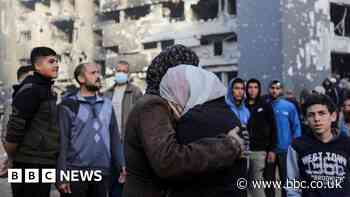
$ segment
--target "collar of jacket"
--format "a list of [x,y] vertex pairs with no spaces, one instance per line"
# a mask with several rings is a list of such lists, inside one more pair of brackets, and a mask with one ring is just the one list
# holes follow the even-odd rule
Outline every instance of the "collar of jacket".
[[[80,95],[80,91],[78,91],[77,95],[76,93],[76,98],[79,102],[88,103],[89,103],[85,98]],[[99,103],[104,102],[104,98],[100,96],[97,94],[96,95],[96,103]]]
[[34,72],[33,76],[32,77],[32,78],[36,83],[46,85],[52,85],[54,83],[53,79],[46,77],[37,72]]
[[318,142],[324,144],[332,143],[339,139],[341,136],[340,131],[338,129],[334,128],[332,128],[331,133],[332,131],[332,135],[333,135],[331,140],[329,142],[325,143],[318,139],[315,135],[311,129],[310,131],[305,133],[305,135],[306,135]]
[[283,98],[284,97],[280,96],[277,98],[272,100],[272,103],[276,103],[283,99]]
[[248,107],[254,107],[258,105],[261,105],[263,102],[262,98],[259,96],[254,100],[254,104],[249,104],[249,100],[247,97],[245,100],[245,105]]
[[[131,84],[128,82],[127,81],[126,86],[125,93],[131,93],[133,90]],[[108,91],[109,91],[113,92],[115,87],[117,86],[116,82]]]

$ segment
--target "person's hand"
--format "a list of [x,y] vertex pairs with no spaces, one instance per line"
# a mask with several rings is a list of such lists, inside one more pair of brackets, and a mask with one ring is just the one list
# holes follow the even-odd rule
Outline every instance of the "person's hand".
[[249,133],[246,127],[243,127],[241,130],[240,134],[242,138],[244,141],[244,148],[243,155],[246,157],[248,157],[250,154],[251,153],[250,148],[250,140]]
[[244,149],[244,140],[240,137],[238,133],[240,132],[240,128],[239,127],[235,127],[235,128],[229,131],[228,136],[233,137],[235,140],[236,141],[239,143],[240,148],[243,153]]
[[12,168],[12,160],[11,160],[7,158],[8,159],[6,159],[0,163],[0,178],[4,178],[8,177],[8,169]]
[[124,184],[126,179],[127,173],[126,168],[124,167],[122,167],[122,170],[118,179],[118,181],[119,183]]
[[235,128],[231,130],[228,134],[230,136],[234,138],[239,142],[241,150],[242,150],[242,157],[246,157],[249,156],[250,152],[250,147],[249,149],[250,144],[249,139],[249,132],[245,129],[241,130],[239,127],[235,127]]
[[274,163],[276,159],[276,153],[270,151],[269,153],[268,151],[267,158],[267,162],[270,163]]
[[70,194],[72,193],[71,191],[70,184],[68,183],[62,183],[64,184],[59,184],[57,187],[57,189],[61,192],[59,193]]

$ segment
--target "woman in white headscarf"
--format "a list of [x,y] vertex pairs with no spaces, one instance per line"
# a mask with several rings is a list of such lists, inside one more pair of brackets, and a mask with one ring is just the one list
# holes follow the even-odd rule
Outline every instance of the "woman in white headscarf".
[[123,197],[164,197],[167,190],[167,181],[176,180],[190,177],[193,174],[200,174],[210,171],[216,171],[225,167],[230,167],[241,154],[242,147],[242,139],[238,137],[235,130],[229,132],[229,135],[207,138],[203,138],[187,144],[179,144],[176,138],[176,132],[174,128],[175,119],[174,114],[169,106],[167,101],[159,96],[159,86],[161,81],[168,69],[183,64],[190,64],[193,66],[197,66],[199,62],[197,55],[187,47],[180,45],[174,45],[162,51],[152,62],[147,71],[147,87],[146,94],[138,100],[128,117],[126,128],[124,143],[124,149],[127,173],[126,180],[123,189]]
[[[236,127],[240,126],[238,118],[232,117],[232,113],[225,102],[226,88],[214,74],[201,68],[188,65],[181,65],[169,69],[163,78],[160,84],[160,95],[168,102],[178,119],[175,130],[177,139],[180,143],[186,144],[202,138],[217,136],[223,134]],[[243,172],[247,169],[243,159],[238,158],[234,164],[228,168],[223,168],[215,172],[210,172],[194,175],[189,173],[190,180],[173,183],[169,190],[169,197],[175,197],[198,196],[209,197],[216,196],[220,197],[229,196],[246,196],[246,191],[238,189],[234,187],[236,181],[240,178],[246,178]]]

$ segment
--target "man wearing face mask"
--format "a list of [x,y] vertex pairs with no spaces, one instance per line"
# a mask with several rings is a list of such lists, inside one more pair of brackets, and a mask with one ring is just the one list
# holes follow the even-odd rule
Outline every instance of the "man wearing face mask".
[[124,141],[125,132],[124,134],[126,121],[129,114],[136,102],[142,95],[141,90],[137,87],[129,82],[129,63],[125,61],[119,61],[115,68],[115,74],[114,79],[115,83],[113,87],[107,90],[106,94],[104,95],[112,101],[113,107],[116,113],[119,130],[122,142]]
[[[142,93],[139,88],[135,86],[129,82],[129,63],[125,61],[119,61],[115,68],[115,74],[114,79],[115,83],[113,87],[107,90],[106,94],[104,95],[112,101],[113,108],[116,114],[116,119],[117,119],[119,134],[120,132],[121,141],[123,144],[125,133],[125,127],[127,119],[129,114],[136,102],[142,95]],[[117,178],[112,179],[111,193],[110,197],[118,197],[122,195],[122,186],[120,183],[124,183],[124,180],[119,180],[119,183],[117,182]],[[123,173],[126,176],[126,172],[124,168]]]

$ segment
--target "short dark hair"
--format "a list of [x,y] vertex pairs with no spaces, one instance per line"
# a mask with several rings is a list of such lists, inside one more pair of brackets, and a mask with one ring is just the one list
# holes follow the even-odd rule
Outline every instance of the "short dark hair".
[[127,61],[123,60],[119,61],[118,61],[117,65],[120,64],[129,66],[129,63]]
[[258,84],[259,88],[261,87],[261,84],[259,80],[254,78],[252,78],[248,80],[247,85],[247,87],[250,83],[254,83]]
[[248,93],[248,86],[252,83],[254,83],[258,85],[259,92],[258,95],[259,97],[261,93],[261,83],[258,79],[254,78],[250,78],[252,79],[249,79],[246,85],[246,94],[249,98],[250,95]]
[[231,82],[232,88],[235,84],[240,83],[242,84],[245,85],[245,81],[243,79],[239,78],[236,78]]
[[17,73],[17,80],[18,80],[24,75],[32,71],[34,71],[34,70],[33,66],[29,65],[25,66],[22,66],[18,68]]
[[34,66],[38,59],[38,58],[48,56],[57,56],[57,54],[53,49],[46,47],[36,47],[34,48],[33,48],[31,52],[30,59],[32,66]]
[[80,76],[85,72],[85,65],[88,63],[84,63],[80,64],[75,68],[74,73],[74,77],[78,84],[81,84],[78,78]]
[[333,101],[326,95],[322,94],[317,94],[313,93],[308,97],[307,98],[303,106],[303,113],[306,117],[307,110],[310,106],[320,104],[318,105],[323,105],[327,107],[328,111],[331,113],[336,112],[337,108]]
[[281,81],[277,80],[272,80],[269,85],[270,89],[272,86],[273,85],[277,85],[281,87],[282,89],[283,87],[283,83],[282,85]]

